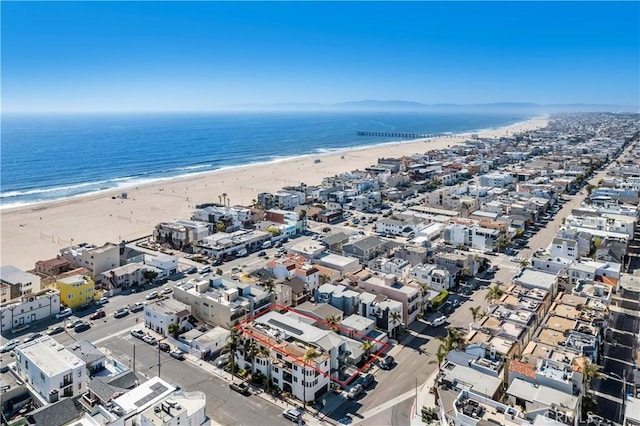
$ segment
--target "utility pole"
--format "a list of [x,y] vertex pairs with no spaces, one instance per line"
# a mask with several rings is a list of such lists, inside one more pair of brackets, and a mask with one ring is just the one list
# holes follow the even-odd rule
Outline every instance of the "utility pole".
[[160,379],[161,375],[161,365],[160,350],[159,343],[158,346],[158,376]]
[[133,371],[135,374],[136,370],[136,365],[135,361],[136,357],[136,346],[134,342],[133,347]]

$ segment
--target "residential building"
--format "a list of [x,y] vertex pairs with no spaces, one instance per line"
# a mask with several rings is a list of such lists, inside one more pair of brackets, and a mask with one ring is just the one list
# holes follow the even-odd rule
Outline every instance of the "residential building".
[[607,284],[612,286],[616,286],[620,277],[621,265],[616,263],[592,261],[590,260],[580,260],[571,264],[568,269],[570,286],[574,286],[579,280],[590,280]]
[[416,319],[419,312],[420,302],[419,290],[415,287],[407,285],[397,279],[394,275],[375,273],[364,270],[352,275],[356,279],[358,288],[374,294],[381,294],[393,300],[400,302],[403,307],[403,312],[402,317],[404,321],[403,323],[406,327]]
[[3,304],[20,297],[32,293],[40,291],[41,287],[41,279],[36,275],[25,272],[18,268],[12,265],[5,265],[0,267],[0,292],[1,298],[0,302]]
[[332,284],[326,283],[317,288],[314,293],[314,301],[317,303],[327,303],[343,312],[347,316],[358,312],[359,308],[359,293],[341,284]]
[[182,425],[195,426],[207,425],[211,423],[206,414],[206,396],[203,392],[197,391],[176,391],[168,397],[164,398],[140,413],[140,426],[180,426]]
[[83,267],[88,269],[92,278],[105,271],[120,266],[120,250],[118,245],[109,242],[100,247],[86,243],[82,243],[77,245],[64,248],[60,250],[61,257],[71,262],[74,268],[78,268]]
[[1,320],[0,327],[0,332],[4,333],[21,326],[27,324],[50,317],[60,312],[60,292],[52,289],[46,289],[32,294],[22,296],[18,299],[12,299],[12,302],[3,302],[0,306],[0,316]]
[[95,290],[94,280],[88,275],[75,274],[70,276],[58,279],[56,286],[60,293],[60,303],[70,308],[76,308],[80,306],[91,302],[98,296]]
[[526,267],[516,274],[513,279],[514,283],[528,289],[538,288],[549,292],[554,298],[558,291],[558,285],[557,274],[550,273],[532,268]]
[[374,236],[366,236],[342,245],[342,250],[345,255],[356,257],[361,263],[365,263],[373,259],[385,251],[384,246],[386,241]]
[[248,283],[243,283],[220,276],[210,275],[205,277],[193,279],[174,286],[174,298],[190,307],[190,312],[208,324],[216,326],[229,327],[239,323],[249,317],[263,311],[271,306],[271,295],[261,287]]
[[149,267],[156,268],[154,269],[158,274],[158,279],[166,278],[178,272],[178,258],[175,256],[167,254],[162,254],[155,256],[146,256],[145,264]]
[[82,360],[49,336],[43,336],[33,341],[20,345],[16,350],[16,370],[18,374],[39,396],[45,403],[52,403],[57,401],[61,398],[71,397],[80,395],[86,391],[88,378],[85,364]]
[[455,282],[448,269],[434,264],[419,264],[410,269],[408,277],[419,283],[428,285],[430,289],[437,291],[448,290],[454,286]]
[[404,320],[402,303],[398,301],[389,299],[386,295],[377,295],[367,292],[362,292],[359,296],[359,310],[358,314],[364,317],[374,320],[377,328],[383,330],[391,336],[395,336],[402,324],[407,324]]
[[506,394],[509,404],[515,406],[522,407],[525,413],[525,418],[532,422],[539,415],[550,418],[567,425],[577,426],[580,418],[581,408],[581,399],[573,394],[560,391],[543,385],[539,385],[516,378],[510,384]]
[[222,232],[218,232],[202,239],[194,248],[194,252],[208,256],[217,259],[221,259],[227,256],[234,255],[243,249],[252,252],[261,248],[265,241],[270,241],[272,234],[268,232],[257,230],[240,230],[230,233]]
[[163,244],[167,244],[174,249],[181,250],[198,243],[205,237],[209,235],[210,231],[207,223],[198,221],[182,220],[175,220],[171,222],[163,222],[156,225],[153,231],[153,240],[158,243]]
[[48,276],[55,276],[65,272],[71,269],[71,263],[68,259],[58,258],[37,261],[35,265],[35,269],[36,273],[42,274]]
[[149,270],[143,263],[130,263],[103,272],[97,275],[96,280],[96,286],[100,289],[111,292],[119,292],[146,283],[145,272]]
[[447,403],[452,400],[451,396],[455,396],[457,390],[447,391],[439,389],[440,400],[442,403],[439,407],[439,417],[447,420],[456,426],[480,426],[490,424],[498,424],[506,426],[522,426],[530,424],[523,417],[522,413],[516,408],[493,400],[493,399],[485,397],[471,390],[462,390],[457,394],[450,407]]
[[189,321],[191,314],[191,306],[174,299],[168,298],[163,298],[159,300],[147,302],[144,307],[144,326],[165,337],[170,335],[169,328],[170,324],[177,324],[179,332],[186,331],[191,327]]

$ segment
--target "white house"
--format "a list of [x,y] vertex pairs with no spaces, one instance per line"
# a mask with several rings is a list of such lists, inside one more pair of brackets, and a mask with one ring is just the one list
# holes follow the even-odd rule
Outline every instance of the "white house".
[[171,222],[163,222],[155,226],[153,233],[153,237],[156,242],[169,244],[172,248],[181,249],[200,241],[205,237],[209,235],[209,229],[208,224],[200,221],[180,220],[175,220]]
[[158,278],[164,278],[176,273],[177,273],[178,269],[178,257],[166,254],[162,254],[153,257],[149,256],[146,256],[145,265],[153,267],[160,271],[159,272]]
[[62,398],[80,395],[86,391],[88,378],[85,362],[63,346],[50,336],[44,336],[19,346],[16,350],[16,370],[19,376],[45,401],[49,403],[55,402]]
[[118,245],[111,243],[106,243],[100,247],[86,243],[81,243],[77,245],[64,248],[60,250],[61,257],[71,262],[74,268],[84,267],[88,269],[92,278],[105,271],[116,267],[120,265],[120,250]]
[[438,291],[450,289],[454,284],[454,280],[450,273],[447,269],[434,264],[419,264],[412,268],[409,273],[409,277],[419,283],[427,284],[432,290]]
[[206,407],[206,396],[203,392],[197,391],[188,392],[184,391],[176,391],[169,396],[158,402],[150,406],[140,414],[140,425],[143,426],[200,426],[209,425],[210,421],[207,416],[205,411]]
[[177,324],[180,331],[184,331],[191,327],[188,321],[191,315],[191,307],[177,300],[168,298],[146,303],[144,307],[144,319],[146,327],[164,336],[169,336],[169,324]]
[[3,333],[17,327],[36,321],[47,318],[59,313],[60,309],[60,294],[59,290],[47,289],[37,293],[23,296],[19,299],[14,299],[14,303],[3,303],[0,307],[0,315],[1,319],[0,332]]

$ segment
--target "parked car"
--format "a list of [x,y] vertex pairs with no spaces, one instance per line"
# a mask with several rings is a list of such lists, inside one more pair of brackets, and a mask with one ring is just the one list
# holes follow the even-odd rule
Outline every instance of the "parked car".
[[131,312],[135,312],[142,311],[144,308],[144,303],[140,302],[135,302],[135,303],[130,305],[129,307],[129,311]]
[[135,329],[131,330],[131,335],[139,339],[143,339],[144,336],[146,336],[146,334],[143,330],[139,329]]
[[50,329],[47,334],[51,336],[51,335],[55,335],[64,332],[64,327],[60,326],[55,326]]
[[351,424],[353,420],[351,416],[347,415],[346,416],[339,419],[338,422],[341,425],[349,425]]
[[260,251],[257,255],[259,257],[264,257],[268,254],[264,251]]
[[171,349],[170,345],[168,343],[164,342],[160,342],[158,345],[159,349],[164,352],[169,352]]
[[229,362],[230,358],[228,354],[224,354],[226,355],[222,355],[216,359],[215,363],[216,367],[220,368],[224,368]]
[[169,355],[174,358],[179,360],[183,360],[184,358],[184,354],[181,350],[177,349],[176,349],[169,351]]
[[173,291],[173,289],[169,287],[167,287],[165,288],[161,291],[162,296],[163,295],[167,295],[172,293]]
[[96,320],[102,318],[104,318],[106,315],[105,311],[101,310],[99,310],[90,315],[89,319],[92,320]]
[[459,305],[459,299],[455,298],[451,300],[451,304],[453,308],[457,308]]
[[387,370],[391,369],[395,363],[395,359],[391,355],[387,356],[382,360],[380,364],[380,368]]
[[287,419],[295,423],[299,423],[301,421],[303,414],[301,410],[299,409],[288,409],[284,411],[283,411],[282,415]]
[[83,320],[77,318],[72,320],[65,326],[68,328],[73,328],[78,325],[84,322],[83,321]]
[[55,315],[56,319],[60,319],[68,317],[72,315],[73,313],[72,309],[70,308],[63,308],[59,313]]
[[444,316],[442,316],[435,318],[431,323],[432,327],[438,327],[444,324],[447,320],[448,319]]
[[18,340],[11,340],[1,347],[0,348],[0,353],[4,353],[9,352],[14,349],[19,345],[20,345],[20,341]]
[[154,291],[150,293],[145,297],[145,299],[150,300],[152,300],[158,297],[158,292],[156,291]]
[[96,300],[96,304],[101,305],[103,305],[109,302],[109,299],[106,297],[101,297],[97,302]]
[[24,339],[23,343],[27,343],[37,339],[43,336],[39,333],[35,333]]
[[157,340],[152,336],[148,335],[144,335],[142,339],[144,342],[154,346],[157,344]]
[[242,382],[240,383],[233,383],[229,385],[231,389],[243,395],[247,395],[251,392],[249,392],[249,387],[246,383]]
[[350,399],[357,399],[364,390],[363,386],[360,384],[356,384],[351,388],[347,394],[347,398]]
[[362,378],[362,382],[361,383],[364,388],[368,388],[372,385],[374,381],[374,377],[373,374],[369,373]]
[[75,326],[74,329],[75,332],[82,332],[87,330],[91,328],[90,324],[86,322],[81,322],[81,323]]
[[128,315],[129,315],[129,313],[128,309],[124,308],[123,308],[116,310],[114,313],[114,318],[122,318]]

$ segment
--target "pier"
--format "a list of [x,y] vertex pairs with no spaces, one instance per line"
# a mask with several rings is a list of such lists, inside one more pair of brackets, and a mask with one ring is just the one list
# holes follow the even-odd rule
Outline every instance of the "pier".
[[417,139],[432,138],[436,137],[451,136],[444,134],[428,134],[424,133],[402,132],[391,132],[369,131],[357,131],[356,134],[358,136],[383,137],[387,137],[405,139]]

